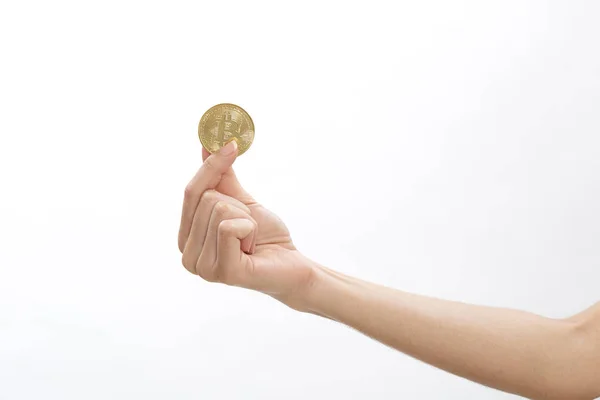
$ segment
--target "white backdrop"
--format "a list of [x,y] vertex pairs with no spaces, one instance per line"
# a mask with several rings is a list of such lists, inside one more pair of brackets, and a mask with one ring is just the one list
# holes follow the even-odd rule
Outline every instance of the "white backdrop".
[[183,189],[202,160],[196,125],[204,110],[219,102],[235,102],[250,112],[257,128],[253,147],[235,163],[245,188],[287,223],[300,250],[328,267],[404,290],[456,300],[523,309],[553,317],[569,316],[599,300],[600,230],[600,51],[600,3],[595,1],[245,2],[26,1],[8,0],[0,5],[0,399],[475,399],[510,399],[515,398],[455,377],[411,359],[336,323],[297,313],[261,294],[205,283],[182,268],[176,243]]

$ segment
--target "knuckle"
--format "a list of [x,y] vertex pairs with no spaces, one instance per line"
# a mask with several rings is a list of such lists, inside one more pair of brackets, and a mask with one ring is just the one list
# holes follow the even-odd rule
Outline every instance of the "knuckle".
[[223,220],[225,221],[221,221],[218,227],[218,234],[219,238],[227,237],[232,235],[234,231],[234,228],[233,221],[229,220]]
[[213,171],[216,169],[215,158],[213,157],[209,157],[204,161],[203,168],[209,171]]
[[194,182],[193,181],[186,185],[184,192],[184,196],[186,199],[190,199],[198,196],[198,191],[194,184]]
[[226,202],[222,201],[220,201],[215,204],[214,211],[217,217],[222,218],[228,213],[230,209],[230,205]]
[[209,265],[207,266],[201,265],[197,267],[198,275],[204,280],[208,282],[218,282],[218,276],[214,267],[215,266]]
[[214,202],[217,197],[217,195],[215,191],[211,189],[207,190],[205,190],[202,194],[200,200],[200,202],[204,204]]

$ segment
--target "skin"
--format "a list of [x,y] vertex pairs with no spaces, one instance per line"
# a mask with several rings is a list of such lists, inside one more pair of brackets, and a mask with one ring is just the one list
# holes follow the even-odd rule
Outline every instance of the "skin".
[[267,294],[296,310],[321,316],[350,326],[370,337],[417,359],[472,381],[507,392],[535,399],[593,399],[600,396],[600,303],[577,315],[564,319],[552,319],[521,311],[472,305],[421,296],[362,281],[329,269],[303,256],[295,247],[286,226],[278,217],[255,201],[240,185],[232,168],[237,154],[237,146],[235,140],[214,155],[203,150],[203,164],[186,188],[178,241],[183,264],[187,270],[208,281],[252,289]]

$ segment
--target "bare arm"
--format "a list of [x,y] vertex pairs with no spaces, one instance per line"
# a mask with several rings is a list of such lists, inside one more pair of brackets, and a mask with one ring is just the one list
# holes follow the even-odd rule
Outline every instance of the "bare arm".
[[471,305],[414,295],[358,280],[319,266],[302,255],[295,247],[283,222],[255,201],[240,185],[231,167],[236,156],[236,147],[234,141],[219,153],[211,156],[204,150],[205,162],[186,188],[179,237],[179,247],[182,252],[182,262],[186,269],[206,280],[262,291],[297,310],[314,313],[346,324],[381,342],[420,360],[455,374],[491,387],[536,399],[591,399],[600,396],[600,304],[569,319],[551,319],[519,311]]
[[600,303],[585,312],[564,320],[551,319],[520,311],[472,305],[436,299],[407,293],[361,281],[318,266],[317,278],[306,296],[306,308],[311,312],[346,324],[381,342],[422,361],[473,381],[508,392],[536,399],[592,399],[600,395]]

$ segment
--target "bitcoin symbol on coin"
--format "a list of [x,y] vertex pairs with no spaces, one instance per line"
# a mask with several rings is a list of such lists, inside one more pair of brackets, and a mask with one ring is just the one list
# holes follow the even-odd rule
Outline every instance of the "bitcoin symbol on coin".
[[240,107],[233,104],[223,103],[212,107],[204,113],[200,120],[198,128],[198,133],[201,144],[211,153],[217,152],[219,149],[232,140],[236,140],[238,145],[238,155],[243,154],[252,144],[254,137],[254,124],[248,113]]

